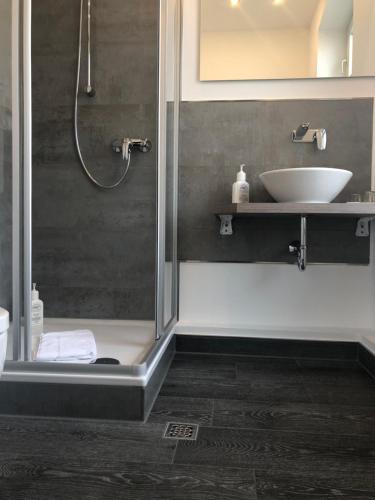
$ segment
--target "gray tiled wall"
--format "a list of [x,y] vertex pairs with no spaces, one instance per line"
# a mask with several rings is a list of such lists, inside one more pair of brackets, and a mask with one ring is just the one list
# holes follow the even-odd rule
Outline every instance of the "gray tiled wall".
[[0,306],[11,310],[12,280],[12,161],[12,143],[11,128],[12,124],[11,101],[11,28],[10,24],[11,14],[11,4],[10,0],[5,0],[0,3]]
[[0,228],[0,277],[0,306],[5,308],[11,311],[12,281],[12,175],[11,150],[12,146],[11,131],[11,114],[10,109],[0,106]]
[[[235,234],[231,237],[219,237],[219,224],[214,215],[218,207],[231,203],[231,188],[240,163],[247,163],[246,169],[251,186],[252,201],[271,201],[257,176],[262,172],[270,169],[304,166],[328,166],[346,168],[354,172],[354,177],[337,200],[346,201],[351,193],[363,192],[371,188],[371,175],[373,99],[355,99],[351,100],[318,100],[215,102],[183,102],[181,108],[179,203],[179,260],[190,260],[236,262],[290,262],[295,259],[288,254],[288,244],[299,237],[298,218],[258,218],[235,221]],[[316,262],[336,262],[366,264],[369,260],[369,241],[365,238],[356,238],[354,234],[356,221],[351,219],[311,219],[308,223],[309,260]],[[325,127],[328,132],[328,145],[326,151],[319,152],[313,144],[298,145],[291,142],[291,131],[304,121],[310,121],[313,128]]]
[[[154,319],[156,164],[156,148],[148,155],[134,155],[126,182],[114,190],[104,191],[95,187],[84,174],[77,158],[73,134],[73,114],[80,1],[76,0],[37,0],[33,5],[33,278],[38,281],[47,316],[103,318]],[[106,182],[116,179],[121,172],[122,162],[110,149],[112,139],[128,136],[149,137],[156,144],[157,55],[158,0],[102,0],[93,4],[93,70],[93,84],[96,89],[95,99],[80,96],[79,128],[83,155],[91,171]],[[84,55],[82,63],[82,86],[86,73],[86,59]]]

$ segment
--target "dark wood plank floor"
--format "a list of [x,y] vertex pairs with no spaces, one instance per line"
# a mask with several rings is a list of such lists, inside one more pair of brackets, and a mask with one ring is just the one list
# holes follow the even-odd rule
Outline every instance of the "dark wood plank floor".
[[[9,417],[0,417],[0,500],[123,500],[278,500],[375,499],[375,381],[356,363],[351,361],[263,358],[238,356],[177,354],[148,421],[144,423],[78,421]],[[162,438],[165,424],[170,421],[196,423],[200,425],[197,441],[178,441]]]

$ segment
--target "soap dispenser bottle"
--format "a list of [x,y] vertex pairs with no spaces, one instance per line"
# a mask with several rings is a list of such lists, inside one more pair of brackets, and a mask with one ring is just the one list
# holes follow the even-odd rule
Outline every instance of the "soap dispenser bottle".
[[246,179],[246,174],[243,169],[246,165],[242,164],[240,167],[240,171],[237,174],[237,181],[233,184],[232,193],[232,203],[249,203],[249,185]]
[[43,332],[43,312],[44,306],[42,301],[39,297],[39,292],[36,288],[36,283],[33,283],[33,288],[31,294],[32,304],[32,323],[31,321],[32,336],[40,336]]

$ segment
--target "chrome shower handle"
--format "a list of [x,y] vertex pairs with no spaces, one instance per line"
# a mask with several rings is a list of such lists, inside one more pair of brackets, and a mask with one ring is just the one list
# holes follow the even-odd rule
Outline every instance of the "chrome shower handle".
[[116,153],[121,153],[124,161],[128,161],[131,153],[134,150],[144,153],[150,152],[152,148],[152,144],[150,140],[146,138],[145,139],[137,138],[131,138],[125,137],[121,141],[117,139],[112,142],[112,150]]
[[131,148],[132,142],[131,144],[131,139],[127,138],[124,138],[122,144],[121,151],[122,149],[122,158],[124,161],[128,161],[131,153]]

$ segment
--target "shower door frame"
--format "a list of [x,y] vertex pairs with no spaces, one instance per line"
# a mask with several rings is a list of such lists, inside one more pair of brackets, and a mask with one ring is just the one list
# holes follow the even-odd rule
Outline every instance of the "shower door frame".
[[20,76],[21,71],[20,64],[20,0],[12,0],[11,5],[11,66],[12,98],[12,312],[11,310],[13,338],[12,353],[13,360],[21,359],[21,302],[20,297],[22,284],[21,277],[22,268],[21,263],[21,236],[20,232],[21,222],[21,198],[20,194],[21,176],[21,139],[20,106]]
[[166,233],[166,173],[167,155],[166,151],[167,133],[167,99],[166,90],[167,80],[166,76],[167,54],[167,7],[171,0],[159,0],[159,35],[158,100],[158,146],[157,161],[158,165],[157,194],[157,231],[156,286],[156,340],[160,340],[165,335],[171,332],[178,320],[178,303],[179,291],[177,242],[178,234],[178,183],[179,139],[179,110],[181,87],[181,69],[182,7],[181,0],[175,0],[174,37],[175,48],[174,46],[173,76],[174,80],[173,85],[174,92],[173,97],[174,108],[173,113],[173,177],[172,226],[172,298],[171,305],[172,315],[168,322],[165,321],[165,269],[166,247],[165,241]]
[[[32,216],[31,207],[32,141],[32,95],[31,66],[31,26],[32,0],[12,0],[11,36],[12,40],[11,59],[12,87],[12,312],[12,361],[30,360],[31,345],[28,336],[24,333],[31,330],[31,307],[24,307],[24,304],[31,303],[31,258],[31,228]],[[22,315],[24,327],[22,329]]]
[[[13,305],[13,361],[20,362],[20,368],[26,369],[24,362],[31,361],[31,299],[32,277],[32,75],[31,58],[32,0],[12,0],[12,43],[15,51],[12,55],[12,93],[14,118],[12,124],[13,151],[12,156],[13,194],[12,208],[13,224],[13,257],[12,268],[13,286],[12,297]],[[174,77],[173,190],[172,299],[172,316],[166,325],[164,312],[165,288],[164,272],[165,260],[166,192],[166,126],[167,122],[166,109],[166,58],[167,0],[159,0],[158,81],[158,110],[157,179],[157,213],[155,325],[155,340],[166,340],[156,343],[142,364],[126,367],[131,374],[144,374],[146,369],[154,363],[168,339],[178,319],[178,276],[177,243],[178,187],[178,144],[179,126],[181,26],[181,0],[176,0],[175,23]],[[52,367],[45,366],[45,371],[55,371]]]
[[23,57],[22,61],[23,75],[23,182],[23,263],[24,271],[23,275],[24,333],[23,339],[24,345],[23,353],[25,361],[31,361],[31,329],[32,321],[31,300],[32,278],[32,66],[31,68],[32,48],[32,0],[23,0],[23,29],[22,33],[23,41]]

